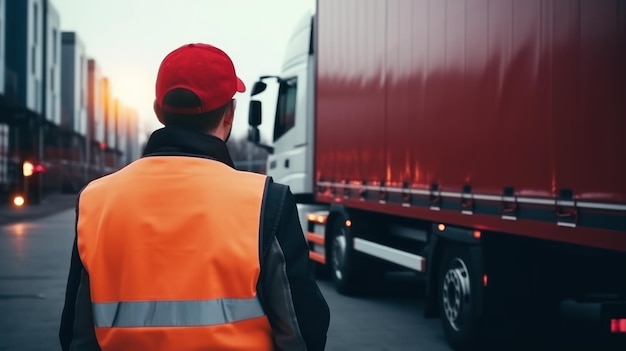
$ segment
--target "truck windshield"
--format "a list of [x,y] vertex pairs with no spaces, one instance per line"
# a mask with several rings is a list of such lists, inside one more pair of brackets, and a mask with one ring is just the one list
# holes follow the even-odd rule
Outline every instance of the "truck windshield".
[[297,78],[282,81],[279,90],[278,99],[277,103],[275,124],[274,133],[274,142],[277,140],[287,132],[294,127],[295,123],[296,93],[297,95]]

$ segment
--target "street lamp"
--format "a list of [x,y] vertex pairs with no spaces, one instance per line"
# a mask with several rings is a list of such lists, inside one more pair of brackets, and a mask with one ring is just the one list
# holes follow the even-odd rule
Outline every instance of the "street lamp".
[[33,175],[34,169],[35,168],[33,164],[31,162],[25,161],[23,164],[23,176],[27,178]]
[[28,195],[28,179],[34,174],[35,170],[35,166],[29,161],[24,161],[22,168],[24,179],[24,183],[23,194],[17,194],[13,199],[13,204],[18,207],[24,206],[26,202],[26,198]]

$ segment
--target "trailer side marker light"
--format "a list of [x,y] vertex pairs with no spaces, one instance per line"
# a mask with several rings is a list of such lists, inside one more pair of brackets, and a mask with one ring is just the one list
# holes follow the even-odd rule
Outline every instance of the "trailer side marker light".
[[444,224],[439,224],[438,226],[438,230],[440,231],[444,231],[446,227],[445,226]]
[[346,220],[345,222],[345,226],[347,227],[351,227],[352,223],[351,220]]
[[611,319],[611,333],[626,333],[626,318],[622,318],[620,319]]
[[486,287],[488,283],[488,277],[485,273],[485,275],[483,275],[483,286],[485,286]]
[[18,207],[20,207],[24,205],[25,204],[25,200],[23,196],[18,195],[13,198],[13,204]]
[[326,221],[326,217],[322,215],[310,214],[307,215],[307,220],[312,222],[316,222],[322,224],[324,224]]
[[481,237],[481,232],[479,231],[474,231],[473,233],[473,237],[477,239],[480,239]]

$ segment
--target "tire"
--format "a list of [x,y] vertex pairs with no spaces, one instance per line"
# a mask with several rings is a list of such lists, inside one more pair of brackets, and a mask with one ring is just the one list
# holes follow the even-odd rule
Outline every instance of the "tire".
[[333,221],[331,229],[331,242],[329,256],[329,268],[335,288],[339,293],[348,295],[354,292],[354,285],[356,279],[354,269],[353,256],[355,255],[349,234],[349,229],[344,224],[344,220],[341,218]]
[[453,244],[446,247],[442,258],[438,278],[438,305],[444,333],[449,344],[454,350],[461,351],[473,350],[479,347],[481,323],[478,312],[478,305],[481,294],[477,290],[482,288],[479,282],[474,262],[472,262],[469,247]]
[[330,249],[327,257],[330,274],[336,290],[341,294],[346,295],[374,294],[381,288],[385,273],[384,265],[373,258],[365,255],[355,250],[353,246],[353,237],[350,228],[345,226],[345,218],[340,217],[333,221],[330,234],[331,240]]

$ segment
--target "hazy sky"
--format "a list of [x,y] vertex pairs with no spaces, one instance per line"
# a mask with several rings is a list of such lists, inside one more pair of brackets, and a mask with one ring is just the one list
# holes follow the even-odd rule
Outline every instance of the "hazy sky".
[[161,126],[152,112],[152,104],[154,100],[154,83],[159,64],[166,54],[185,43],[204,42],[215,45],[227,52],[234,62],[238,75],[247,84],[248,92],[236,96],[238,101],[233,136],[244,136],[247,130],[247,114],[250,88],[260,75],[279,73],[287,41],[296,24],[303,15],[314,10],[316,0],[106,0],[51,0],[61,18],[62,31],[75,31],[84,43],[89,58],[95,59],[100,66],[101,72],[111,80],[113,95],[126,105],[138,111],[143,128],[151,131]]

